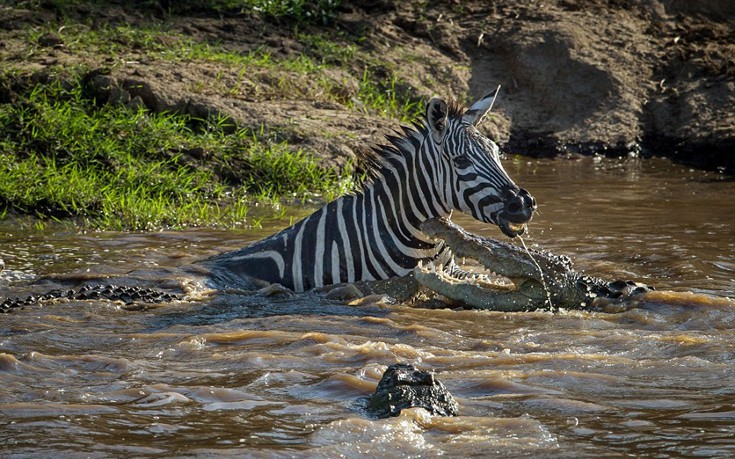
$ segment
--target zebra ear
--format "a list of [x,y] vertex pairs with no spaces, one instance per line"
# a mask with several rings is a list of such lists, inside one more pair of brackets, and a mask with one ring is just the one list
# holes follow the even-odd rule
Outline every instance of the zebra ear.
[[466,111],[462,117],[462,123],[470,125],[477,125],[482,121],[485,116],[491,109],[500,89],[499,85],[494,93],[488,94],[476,102]]
[[434,140],[439,144],[441,141],[447,125],[448,110],[448,106],[443,100],[436,98],[432,98],[427,105],[426,114],[427,122]]

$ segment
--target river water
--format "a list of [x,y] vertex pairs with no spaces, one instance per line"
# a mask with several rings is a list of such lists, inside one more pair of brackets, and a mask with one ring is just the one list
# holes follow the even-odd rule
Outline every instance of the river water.
[[[690,170],[663,160],[595,159],[533,160],[513,158],[506,160],[506,170],[536,197],[540,207],[526,238],[527,244],[571,256],[577,268],[601,277],[635,279],[678,294],[660,294],[644,302],[595,312],[578,311],[513,313],[419,308],[376,300],[354,305],[325,300],[314,294],[271,296],[247,294],[206,295],[144,311],[130,311],[107,301],[72,302],[30,307],[0,316],[0,456],[7,457],[187,457],[516,457],[735,456],[735,301],[734,182],[712,173]],[[74,273],[70,280],[125,274],[144,283],[166,286],[188,282],[178,268],[223,250],[235,249],[274,231],[310,209],[294,208],[258,231],[193,230],[155,233],[79,233],[62,225],[39,230],[17,221],[0,223],[0,255],[7,267],[0,275],[0,297],[21,295],[28,280],[41,280],[40,289],[57,285],[56,276]],[[370,394],[388,364],[406,362],[435,372],[459,401],[460,417],[434,419],[418,408],[393,419],[371,420],[360,409],[360,401]],[[466,229],[491,237],[501,237],[499,230],[456,216]]]

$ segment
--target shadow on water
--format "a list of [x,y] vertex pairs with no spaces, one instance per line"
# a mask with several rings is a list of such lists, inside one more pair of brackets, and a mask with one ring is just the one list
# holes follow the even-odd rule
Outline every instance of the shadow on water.
[[342,302],[328,300],[318,294],[309,292],[301,294],[287,294],[266,296],[257,292],[232,294],[228,293],[221,293],[206,301],[200,306],[196,305],[187,310],[158,314],[151,317],[149,323],[151,327],[144,331],[155,331],[175,325],[206,326],[225,323],[238,319],[248,319],[284,316],[296,317],[300,316],[317,317],[321,316],[384,317],[390,314],[390,310],[376,305],[362,305],[358,307],[348,305]]

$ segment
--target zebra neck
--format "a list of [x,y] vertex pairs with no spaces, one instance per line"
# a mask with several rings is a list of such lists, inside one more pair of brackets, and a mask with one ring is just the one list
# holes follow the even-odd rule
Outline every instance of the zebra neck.
[[394,214],[387,216],[393,226],[408,232],[418,239],[428,242],[428,238],[419,229],[421,223],[427,219],[447,217],[451,214],[451,207],[448,203],[448,195],[439,190],[451,189],[451,184],[448,179],[448,175],[438,160],[440,153],[431,149],[431,144],[424,141],[427,133],[412,132],[410,136],[393,140],[397,150],[383,150],[381,165],[371,183],[366,186],[362,194],[379,196],[381,200],[389,203]]
[[355,205],[368,217],[366,223],[374,222],[391,235],[390,241],[401,240],[419,242],[425,244],[432,244],[431,239],[420,230],[420,224],[427,219],[434,217],[448,216],[449,212],[439,212],[425,202],[417,201],[412,190],[405,187],[391,186],[400,182],[391,177],[379,176],[356,197]]
[[437,163],[431,159],[439,156],[433,152],[424,152],[420,147],[425,144],[419,134],[395,144],[399,150],[385,152],[381,166],[370,183],[365,185],[362,191],[355,196],[354,204],[357,215],[363,215],[364,219],[355,223],[367,231],[371,228],[376,231],[375,244],[381,259],[385,260],[386,269],[396,275],[404,275],[417,264],[419,259],[435,258],[442,246],[420,231],[420,224],[430,218],[450,216],[451,211],[443,196],[437,189],[445,185],[445,175]]

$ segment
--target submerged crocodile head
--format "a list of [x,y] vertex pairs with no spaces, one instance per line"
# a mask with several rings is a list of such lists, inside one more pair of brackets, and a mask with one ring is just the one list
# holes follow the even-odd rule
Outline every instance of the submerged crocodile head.
[[596,296],[614,299],[631,297],[650,290],[648,286],[629,281],[608,282],[578,273],[573,268],[569,257],[556,255],[545,251],[527,250],[518,246],[471,234],[447,219],[431,219],[422,223],[421,230],[431,237],[444,240],[455,257],[475,259],[485,271],[481,273],[469,273],[460,269],[453,260],[442,264],[431,262],[421,263],[414,271],[414,275],[420,284],[450,299],[474,308],[508,311],[520,311],[541,308],[585,308]]

